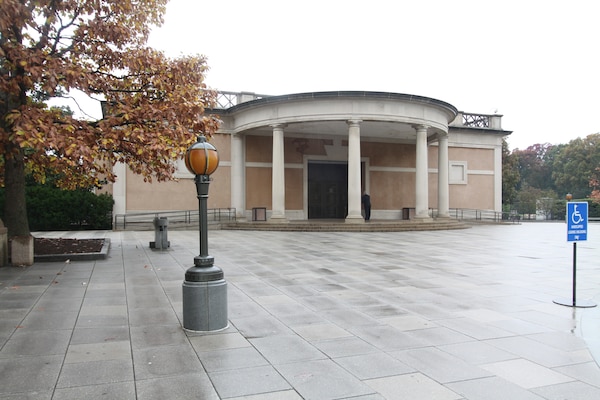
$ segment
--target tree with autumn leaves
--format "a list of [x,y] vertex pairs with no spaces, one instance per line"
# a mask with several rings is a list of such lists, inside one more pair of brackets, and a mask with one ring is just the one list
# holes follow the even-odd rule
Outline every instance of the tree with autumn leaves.
[[[548,143],[542,144],[535,144],[523,150],[517,149],[511,152],[503,151],[503,203],[506,207],[519,205],[521,212],[535,212],[537,201],[543,198],[550,198],[563,201],[567,193],[571,193],[574,199],[590,199],[600,203],[600,133],[595,133],[582,138],[575,139],[566,144],[553,145]],[[523,211],[528,207],[530,211]],[[529,206],[525,207],[526,202]]]
[[[204,81],[207,65],[204,56],[184,56],[172,59],[146,45],[151,28],[162,24],[167,0],[2,0],[0,15],[0,182],[5,188],[4,221],[10,237],[30,235],[25,205],[25,176],[30,175],[38,182],[44,182],[49,175],[57,179],[57,184],[64,189],[98,186],[102,181],[113,182],[116,178],[111,167],[116,163],[125,163],[134,172],[143,175],[146,180],[164,181],[170,179],[175,170],[175,162],[195,140],[198,133],[210,137],[218,127],[219,120],[203,113],[214,104],[216,93],[208,89]],[[50,98],[69,96],[74,90],[103,102],[105,118],[98,120],[78,118],[57,108],[47,107]]]

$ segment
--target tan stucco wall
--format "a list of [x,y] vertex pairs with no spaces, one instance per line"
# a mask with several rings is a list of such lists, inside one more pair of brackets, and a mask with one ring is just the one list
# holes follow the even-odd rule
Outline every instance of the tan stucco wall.
[[463,208],[488,210],[493,209],[494,203],[494,177],[491,175],[468,175],[469,185],[450,185],[450,208]]
[[227,208],[231,207],[231,167],[221,165],[211,176],[212,180],[210,184],[209,192],[209,196],[207,204],[207,208]]
[[246,162],[251,162],[272,163],[272,151],[273,141],[272,137],[260,136],[246,136]]
[[[284,155],[285,163],[302,163],[304,154],[317,155],[326,155],[325,145],[330,145],[334,142],[329,139],[302,139],[286,137],[284,140]],[[272,163],[272,151],[273,139],[269,136],[246,136],[246,162],[263,163]]]
[[[198,202],[195,183],[193,178],[183,178],[176,181],[147,183],[139,176],[128,172],[127,179],[127,211],[153,211],[162,210],[166,211],[185,210],[196,210],[198,207]],[[212,179],[209,189],[209,198],[207,204],[208,208],[225,208],[230,207],[230,175],[228,167],[221,167],[212,175]]]
[[428,206],[431,208],[437,208],[438,200],[438,173],[428,173],[428,187],[429,191],[428,202]]
[[197,209],[198,205],[195,186],[192,179],[181,179],[178,181],[145,183],[142,177],[127,171],[127,211],[183,210]]
[[494,172],[494,149],[486,148],[460,147],[451,147],[449,150],[449,161],[467,161],[467,178],[468,184],[450,184],[450,208],[460,208],[490,210],[495,209],[495,199],[494,173],[501,174],[501,171]]
[[415,174],[408,172],[390,172],[372,171],[370,174],[370,194],[373,209],[384,210],[397,210],[408,207],[414,207]]
[[267,209],[271,209],[272,188],[271,187],[272,177],[271,168],[254,168],[246,168],[246,209],[250,209],[256,207],[266,207]]
[[319,156],[324,156],[327,154],[324,146],[329,146],[333,145],[333,140],[331,139],[285,138],[285,160],[289,163],[303,163],[303,154],[307,154]]
[[[248,210],[255,207],[262,207],[271,208],[272,192],[272,177],[270,168],[246,168],[246,176],[247,180],[246,185],[246,206]],[[285,173],[285,185],[286,189],[285,196],[286,200],[285,205],[286,209],[293,210],[301,210],[303,207],[303,170],[295,168],[286,168]]]
[[[186,210],[196,210],[198,206],[194,177],[185,168],[180,162],[181,170],[176,173],[176,180],[165,182],[154,181],[150,183],[144,182],[143,177],[139,176],[128,170],[126,178],[127,184],[127,212],[165,210],[163,211]],[[229,163],[231,158],[230,147],[230,135],[216,134],[208,141],[216,147],[219,155],[219,166],[211,177],[207,207],[212,208],[230,208],[231,176]]]
[[303,207],[303,170],[295,168],[293,169],[287,168],[285,171],[285,205],[286,209],[293,210],[301,210]]
[[[414,169],[416,161],[415,145],[408,143],[387,143],[375,141],[362,141],[361,146],[361,157],[367,161],[366,178],[369,182],[370,193],[374,210],[392,211],[415,207],[415,174],[411,171],[402,171],[402,169]],[[450,208],[494,209],[494,176],[490,174],[494,168],[494,150],[490,148],[451,147],[449,151],[449,161],[466,161],[468,166],[468,180],[468,184],[450,184]],[[127,211],[192,210],[198,207],[193,177],[182,171],[177,182],[145,183],[142,178],[127,172]],[[272,190],[271,186],[272,136],[249,135],[245,139],[245,157],[247,165],[245,169],[246,189],[246,211],[256,207],[271,209]],[[286,210],[303,210],[305,201],[304,174],[305,158],[322,159],[327,153],[324,146],[333,146],[333,138],[310,138],[284,137],[285,162],[288,166],[285,171],[286,193]],[[208,208],[222,208],[231,207],[231,137],[227,134],[217,134],[209,141],[218,149],[220,161],[219,169],[212,175],[208,204]],[[431,171],[428,175],[429,189],[429,207],[437,207],[437,173]],[[434,144],[428,147],[428,164],[430,169],[437,169],[438,146]],[[383,171],[378,169],[392,168],[401,170]],[[342,145],[347,148],[347,141],[342,140]]]
[[415,149],[415,144],[395,144],[375,142],[361,142],[361,157],[368,157],[371,166],[376,166],[414,168],[416,160]]
[[230,145],[231,141],[230,139],[230,135],[226,134],[215,134],[211,139],[210,137],[209,143],[213,145],[218,150],[219,158],[220,162],[225,161],[230,161],[231,159]]
[[487,170],[492,171],[494,168],[494,149],[463,147],[450,147],[448,152],[450,161],[468,161],[468,168],[474,170]]

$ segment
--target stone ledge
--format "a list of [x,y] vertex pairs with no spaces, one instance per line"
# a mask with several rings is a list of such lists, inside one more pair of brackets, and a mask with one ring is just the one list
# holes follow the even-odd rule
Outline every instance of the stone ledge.
[[467,229],[470,226],[458,220],[447,219],[442,220],[416,221],[370,221],[358,224],[349,223],[345,223],[344,220],[338,221],[290,221],[284,224],[279,224],[260,222],[247,222],[225,223],[221,225],[220,229],[225,230],[245,230],[268,231],[288,231],[311,232],[401,232],[410,231]]

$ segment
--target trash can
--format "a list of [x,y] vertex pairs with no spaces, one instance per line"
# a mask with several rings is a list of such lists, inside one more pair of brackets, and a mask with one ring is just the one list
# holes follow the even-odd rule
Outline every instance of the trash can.
[[257,208],[252,208],[252,221],[266,221],[266,215],[267,215],[266,211],[266,207],[255,207]]
[[155,241],[150,243],[150,248],[159,249],[166,249],[171,246],[168,240],[168,217],[156,217],[153,221],[155,232]]
[[410,208],[402,208],[402,219],[405,220],[409,220],[410,218]]

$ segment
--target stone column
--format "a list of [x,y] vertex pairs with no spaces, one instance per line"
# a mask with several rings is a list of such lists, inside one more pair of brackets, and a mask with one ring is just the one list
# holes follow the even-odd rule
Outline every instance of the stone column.
[[284,152],[284,125],[280,124],[270,126],[273,128],[273,143],[272,176],[272,214],[269,220],[272,222],[286,222],[285,209],[285,175]]
[[416,128],[416,164],[415,207],[415,219],[429,219],[428,208],[428,155],[427,132],[427,126],[419,125]]
[[236,220],[243,220],[246,218],[245,211],[245,168],[244,145],[244,139],[241,135],[231,134],[231,206],[236,209]]
[[363,223],[364,221],[361,211],[361,164],[360,141],[360,120],[348,120],[349,127],[348,142],[348,214],[345,221],[353,223]]
[[438,144],[438,218],[449,218],[449,173],[448,150],[448,135],[444,133],[445,134],[440,134]]
[[127,167],[125,163],[117,162],[113,167],[113,171],[117,177],[115,182],[113,184],[113,193],[112,193],[114,201],[113,212],[114,215],[121,214],[126,214],[127,210],[127,195],[126,197],[127,189]]

